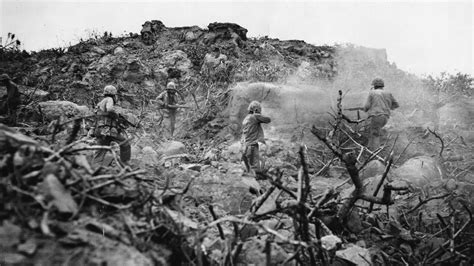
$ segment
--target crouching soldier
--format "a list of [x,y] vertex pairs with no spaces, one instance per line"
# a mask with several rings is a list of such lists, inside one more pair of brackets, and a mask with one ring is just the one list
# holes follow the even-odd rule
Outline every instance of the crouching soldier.
[[378,78],[373,80],[372,84],[373,88],[370,92],[366,102],[363,108],[368,114],[369,124],[369,137],[368,148],[373,151],[379,148],[380,144],[381,130],[386,124],[390,116],[390,111],[395,109],[399,107],[398,103],[390,92],[383,91],[384,85],[384,81]]
[[248,115],[244,119],[242,125],[242,136],[243,150],[242,159],[245,165],[247,173],[252,171],[256,172],[260,170],[259,142],[265,143],[263,129],[261,125],[263,123],[271,123],[271,118],[261,115],[262,109],[261,104],[257,101],[252,101],[248,108]]
[[7,115],[9,124],[15,125],[17,121],[17,110],[20,104],[20,94],[17,85],[11,81],[10,77],[6,74],[2,74],[0,77],[0,86],[4,86],[7,90],[7,94],[1,99],[0,104],[0,115]]
[[[111,85],[107,85],[104,89],[104,99],[97,104],[97,111],[98,119],[94,134],[98,140],[98,144],[104,146],[109,146],[112,142],[116,142],[120,147],[120,158],[123,163],[125,163],[129,161],[131,157],[131,146],[128,139],[124,135],[125,126],[120,121],[121,117],[117,112],[115,106],[117,102],[117,89]],[[106,154],[106,150],[99,150],[95,155],[94,161],[97,163],[102,164]]]

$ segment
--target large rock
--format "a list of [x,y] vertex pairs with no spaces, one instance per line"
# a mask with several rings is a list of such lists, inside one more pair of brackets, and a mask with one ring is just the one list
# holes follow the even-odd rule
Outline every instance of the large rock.
[[158,34],[166,29],[165,25],[159,20],[154,20],[150,21],[147,21],[142,25],[141,36],[143,43],[150,45],[154,43],[156,39]]
[[240,142],[236,142],[234,143],[226,148],[226,149],[222,151],[221,157],[226,160],[231,161],[240,161],[241,157],[241,144]]
[[140,60],[136,59],[131,59],[127,61],[127,66],[126,70],[123,75],[123,79],[126,81],[136,83],[140,83],[145,80],[145,76],[146,78],[150,72],[149,70]]
[[151,147],[150,146],[146,146],[141,150],[141,154],[142,158],[140,161],[140,162],[145,164],[146,165],[154,165],[159,163],[159,156],[157,152]]
[[39,107],[41,108],[41,112],[47,120],[51,120],[56,119],[60,117],[65,118],[69,118],[79,116],[85,116],[91,113],[88,107],[79,105],[69,101],[47,101],[45,102],[40,102]]
[[449,129],[458,128],[469,129],[473,129],[474,121],[474,99],[467,99],[463,100],[449,103],[443,106],[438,109],[439,119],[439,123],[442,128]]
[[229,41],[233,43],[237,47],[243,47],[244,43],[247,39],[246,34],[248,30],[242,27],[237,24],[231,23],[221,23],[215,22],[208,25],[209,32],[205,34],[204,39],[204,44],[211,45],[219,41]]
[[0,226],[0,248],[4,249],[5,248],[11,247],[16,245],[20,242],[21,228],[13,224],[6,220],[5,219],[2,226]]
[[193,65],[190,59],[188,58],[186,53],[180,50],[171,50],[173,51],[164,52],[162,56],[162,63],[166,69],[167,68],[173,67],[185,72],[189,72],[191,69]]
[[389,176],[391,181],[403,181],[414,187],[418,188],[422,188],[427,187],[430,183],[442,180],[445,174],[445,170],[440,162],[437,158],[426,156],[419,156],[410,159],[401,166],[393,170]]
[[186,152],[186,148],[184,144],[178,141],[170,141],[168,142],[167,142],[160,144],[159,152],[164,155],[166,156],[170,156],[180,154],[185,154]]
[[372,160],[359,172],[359,176],[363,179],[365,179],[371,177],[372,177],[383,174],[385,170],[385,165],[381,162],[378,160]]

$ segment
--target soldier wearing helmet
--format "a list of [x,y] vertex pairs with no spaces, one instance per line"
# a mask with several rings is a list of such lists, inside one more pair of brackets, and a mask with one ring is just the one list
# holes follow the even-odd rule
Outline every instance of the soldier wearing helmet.
[[4,86],[7,90],[7,94],[3,97],[0,102],[0,115],[7,114],[8,118],[10,124],[15,125],[16,123],[16,116],[17,116],[16,112],[20,104],[20,93],[16,84],[11,81],[10,77],[6,74],[2,74],[0,77],[0,86]]
[[373,90],[370,91],[369,95],[365,104],[363,110],[368,113],[369,121],[369,138],[368,147],[373,151],[379,148],[380,144],[381,129],[386,125],[390,116],[390,111],[395,109],[400,106],[391,93],[383,90],[384,86],[384,82],[381,78],[377,78],[372,81]]
[[184,103],[184,97],[178,92],[177,87],[175,83],[171,81],[166,85],[166,90],[159,95],[155,100],[158,103],[159,107],[166,110],[170,123],[170,133],[172,137],[174,133],[176,117],[179,106],[178,94]]
[[[99,115],[96,129],[94,133],[98,140],[98,144],[104,146],[109,146],[113,141],[120,145],[120,155],[121,161],[125,163],[129,161],[131,157],[131,147],[128,140],[124,135],[124,128],[119,122],[119,115],[116,110],[117,96],[117,90],[115,86],[111,85],[105,86],[103,91],[104,97],[97,105],[97,114]],[[98,163],[103,163],[106,154],[106,150],[99,150],[95,155],[95,161]]]
[[263,123],[271,123],[271,118],[261,115],[262,109],[260,102],[256,101],[252,101],[248,107],[248,115],[244,119],[242,123],[242,140],[244,149],[243,150],[242,159],[245,164],[247,172],[256,171],[260,170],[259,164],[260,160],[259,153],[259,142],[265,143],[263,129],[261,125]]
[[211,52],[206,54],[204,58],[201,70],[201,74],[205,76],[206,77],[211,78],[211,80],[218,80],[219,78],[219,73],[224,72],[227,68],[227,63],[228,59],[226,55],[221,53],[221,51],[219,47],[218,46],[214,46],[211,51]]

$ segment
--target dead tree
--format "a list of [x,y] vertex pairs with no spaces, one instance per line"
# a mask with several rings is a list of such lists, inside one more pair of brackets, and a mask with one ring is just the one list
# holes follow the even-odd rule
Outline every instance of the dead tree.
[[[405,186],[396,186],[389,183],[384,185],[382,197],[377,197],[378,191],[384,182],[393,161],[389,160],[389,161],[385,171],[377,187],[376,191],[372,195],[366,192],[362,181],[359,175],[360,170],[364,167],[357,167],[357,157],[351,152],[347,153],[343,153],[338,145],[335,144],[332,137],[339,131],[342,118],[343,118],[341,103],[341,91],[339,91],[338,108],[337,115],[335,118],[336,122],[332,124],[333,127],[328,135],[324,134],[321,130],[314,126],[312,127],[311,132],[330,149],[332,153],[344,163],[351,180],[354,185],[354,190],[348,198],[343,200],[342,206],[338,211],[336,218],[343,224],[345,224],[351,210],[358,200],[365,200],[373,204],[390,205],[394,203],[391,195],[392,191],[406,190],[409,188]],[[365,166],[374,156],[371,156],[366,162],[361,165]]]

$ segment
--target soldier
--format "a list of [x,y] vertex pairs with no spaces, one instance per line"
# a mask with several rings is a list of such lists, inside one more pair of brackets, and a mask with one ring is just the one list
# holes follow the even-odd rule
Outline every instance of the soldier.
[[184,101],[184,99],[182,95],[177,91],[177,87],[175,83],[170,81],[167,85],[166,90],[159,95],[155,100],[161,108],[166,109],[166,111],[168,115],[170,123],[170,132],[171,136],[173,136],[175,128],[175,122],[176,118],[177,110],[181,106],[178,106],[178,95],[180,96],[182,101]]
[[213,48],[211,53],[207,53],[205,56],[201,71],[201,74],[205,76],[206,77],[213,79],[218,79],[218,77],[214,77],[217,75],[222,72],[226,70],[227,66],[226,65],[228,59],[226,55],[222,54],[221,53],[220,48],[216,46],[216,47]]
[[[107,146],[111,144],[111,142],[116,142],[120,147],[120,158],[123,163],[127,163],[131,157],[131,146],[128,140],[124,135],[124,125],[120,121],[120,116],[117,112],[116,108],[117,98],[117,89],[111,85],[104,86],[104,98],[97,106],[97,114],[99,115],[95,131],[95,135],[98,139],[98,145]],[[95,161],[98,163],[103,163],[106,152],[105,150],[99,150],[95,155]]]
[[15,125],[17,120],[17,116],[16,112],[20,104],[20,94],[17,85],[11,81],[10,77],[6,74],[2,74],[0,77],[0,86],[5,86],[7,90],[7,95],[4,96],[0,103],[0,114],[6,114],[8,117],[10,125]]
[[363,110],[368,113],[369,125],[369,138],[368,147],[373,151],[379,148],[380,144],[381,129],[385,126],[390,116],[390,111],[395,109],[399,107],[398,103],[390,92],[383,91],[384,82],[381,78],[377,78],[372,81],[373,90],[370,91],[369,95],[365,104]]
[[256,171],[260,170],[259,146],[258,142],[265,143],[263,129],[261,125],[263,123],[270,123],[271,119],[261,114],[262,109],[261,104],[257,101],[252,101],[248,107],[248,115],[244,119],[242,123],[242,136],[243,150],[242,159],[245,165],[247,172]]

